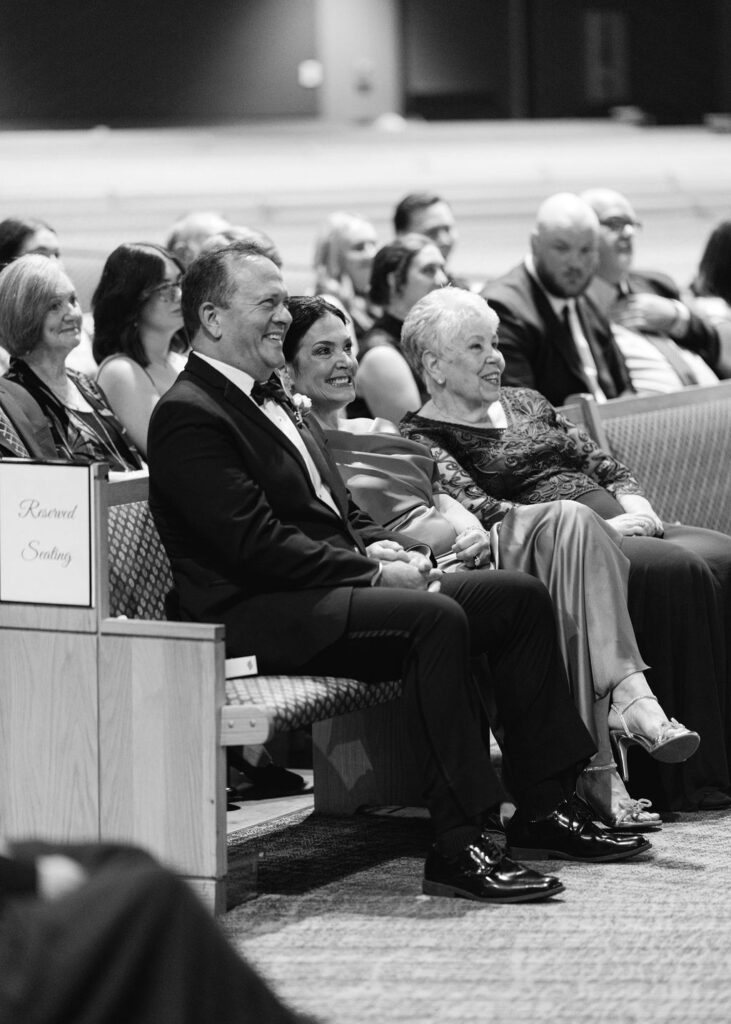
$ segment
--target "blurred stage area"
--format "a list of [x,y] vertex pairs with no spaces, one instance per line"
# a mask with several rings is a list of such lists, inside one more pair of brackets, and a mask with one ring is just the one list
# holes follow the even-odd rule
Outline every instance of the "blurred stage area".
[[291,292],[308,289],[314,238],[326,214],[342,208],[372,219],[383,243],[391,237],[390,217],[395,203],[408,191],[436,190],[452,203],[461,236],[453,257],[453,270],[477,281],[500,275],[523,256],[538,203],[553,192],[605,185],[628,194],[645,228],[637,242],[637,264],[667,271],[684,287],[689,281],[707,236],[718,221],[731,216],[731,135],[701,126],[655,127],[618,123],[609,120],[413,122],[387,116],[379,125],[329,127],[319,122],[260,122],[188,129],[41,131],[0,132],[0,216],[29,215],[45,218],[58,232],[65,255],[103,257],[120,241],[164,241],[172,221],[192,209],[217,209],[233,221],[268,232],[281,251]]

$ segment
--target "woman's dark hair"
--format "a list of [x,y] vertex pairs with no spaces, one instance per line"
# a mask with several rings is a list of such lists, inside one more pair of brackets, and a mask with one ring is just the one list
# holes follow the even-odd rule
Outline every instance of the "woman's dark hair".
[[99,282],[92,298],[94,325],[93,356],[98,363],[113,353],[123,353],[143,367],[149,364],[139,333],[138,316],[142,306],[154,288],[165,280],[165,260],[169,259],[183,272],[182,265],[174,255],[162,247],[151,243],[129,243],[118,246],[107,258]]
[[334,315],[347,325],[347,318],[343,311],[320,296],[292,296],[288,301],[288,308],[292,317],[292,321],[286,333],[283,345],[285,360],[290,363],[294,361],[302,338],[314,324],[328,314]]
[[25,240],[40,229],[45,229],[56,233],[48,224],[41,220],[33,218],[11,218],[4,219],[0,223],[0,269],[18,256]]
[[[398,238],[382,247],[375,255],[371,275],[369,299],[376,305],[384,307],[403,289],[413,259],[424,247],[436,244],[426,236],[416,233],[409,233]],[[392,281],[388,280],[392,274]]]
[[725,220],[718,224],[709,237],[699,264],[696,276],[691,286],[692,291],[699,296],[719,296],[731,305],[731,220]]

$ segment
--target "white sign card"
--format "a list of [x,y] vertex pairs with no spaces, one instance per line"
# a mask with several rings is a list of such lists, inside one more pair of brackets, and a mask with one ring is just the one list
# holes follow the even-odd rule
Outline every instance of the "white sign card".
[[0,601],[5,602],[91,607],[93,602],[92,503],[92,466],[0,462]]

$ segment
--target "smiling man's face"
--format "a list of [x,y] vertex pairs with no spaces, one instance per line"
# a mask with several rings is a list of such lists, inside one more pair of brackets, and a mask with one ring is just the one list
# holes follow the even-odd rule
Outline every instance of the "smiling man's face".
[[234,258],[228,262],[227,271],[233,288],[229,295],[227,306],[216,309],[221,335],[217,348],[217,357],[248,373],[256,380],[265,380],[284,363],[282,343],[292,319],[286,305],[287,292],[280,272],[276,265],[264,257],[244,260]]

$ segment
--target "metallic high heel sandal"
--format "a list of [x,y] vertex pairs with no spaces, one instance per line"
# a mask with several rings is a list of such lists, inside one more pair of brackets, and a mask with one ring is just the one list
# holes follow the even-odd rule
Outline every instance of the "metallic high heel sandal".
[[[652,802],[645,798],[635,800],[628,794],[619,798],[616,810],[605,811],[599,804],[598,799],[592,796],[588,778],[582,778],[588,773],[610,772],[617,773],[617,766],[612,764],[594,766],[590,765],[584,768],[577,781],[577,793],[589,807],[594,817],[613,831],[632,832],[656,832],[662,829],[662,823],[657,813],[648,811]],[[611,781],[610,784],[610,803],[611,801]]]
[[697,749],[700,743],[700,734],[688,729],[674,719],[662,724],[655,739],[651,740],[639,734],[632,733],[627,724],[624,715],[636,702],[643,700],[651,700],[658,702],[654,695],[642,695],[631,700],[621,708],[613,703],[608,714],[617,713],[622,729],[613,729],[610,724],[610,738],[615,748],[624,782],[628,780],[628,748],[634,744],[639,746],[654,758],[665,763],[680,763],[686,761]]

